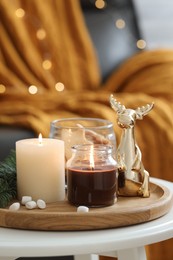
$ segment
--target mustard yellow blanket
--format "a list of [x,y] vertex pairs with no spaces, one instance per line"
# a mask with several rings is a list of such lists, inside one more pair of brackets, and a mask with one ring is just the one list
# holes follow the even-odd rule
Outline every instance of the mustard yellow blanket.
[[[0,108],[0,124],[19,125],[32,129],[37,133],[42,133],[45,137],[49,135],[50,123],[53,119],[65,117],[96,117],[108,119],[113,122],[118,142],[120,138],[121,132],[116,123],[116,116],[109,103],[109,97],[111,93],[127,107],[134,108],[154,101],[155,105],[154,110],[141,121],[136,122],[136,138],[142,152],[144,166],[153,176],[173,181],[172,161],[173,143],[173,50],[157,50],[140,52],[129,59],[117,70],[111,76],[103,85],[101,81],[101,77],[95,51],[85,25],[79,2],[75,0],[0,0],[0,15],[1,19],[0,32]],[[158,255],[152,259],[161,260]]]

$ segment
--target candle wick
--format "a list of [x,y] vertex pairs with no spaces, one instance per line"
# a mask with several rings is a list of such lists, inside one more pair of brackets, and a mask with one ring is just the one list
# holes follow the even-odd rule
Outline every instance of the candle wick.
[[94,167],[92,165],[91,170],[94,171]]

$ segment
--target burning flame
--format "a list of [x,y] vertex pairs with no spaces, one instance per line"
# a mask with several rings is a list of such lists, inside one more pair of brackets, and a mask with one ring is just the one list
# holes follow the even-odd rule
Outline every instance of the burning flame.
[[42,134],[40,133],[38,137],[39,144],[41,145],[42,143]]

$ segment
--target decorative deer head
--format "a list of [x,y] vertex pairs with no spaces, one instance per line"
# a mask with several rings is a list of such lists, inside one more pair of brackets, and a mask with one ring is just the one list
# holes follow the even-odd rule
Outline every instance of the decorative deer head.
[[131,109],[125,109],[127,108],[115,99],[114,98],[112,94],[110,97],[110,103],[112,107],[117,113],[118,118],[117,119],[118,125],[122,128],[134,127],[136,120],[138,119],[142,120],[144,116],[148,114],[153,107],[154,105],[154,103],[148,104],[145,106],[139,107],[136,109],[135,110]]
[[136,109],[128,109],[114,98],[111,94],[110,99],[111,106],[117,114],[117,121],[118,125],[123,129],[123,132],[120,143],[117,149],[117,156],[119,176],[118,177],[119,188],[118,189],[119,195],[130,196],[138,196],[149,197],[149,173],[145,170],[141,160],[142,156],[139,148],[136,143],[134,135],[134,126],[137,119],[142,120],[144,116],[148,114],[152,109],[155,103],[148,104],[145,106],[139,107]]

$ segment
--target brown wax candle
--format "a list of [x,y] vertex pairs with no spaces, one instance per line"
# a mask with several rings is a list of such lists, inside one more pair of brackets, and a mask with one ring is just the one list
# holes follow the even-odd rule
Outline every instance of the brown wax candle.
[[113,166],[106,166],[98,168],[91,169],[93,168],[82,168],[76,167],[68,168],[67,173],[67,181],[68,201],[76,206],[81,205],[89,206],[91,207],[108,206],[113,204],[116,197],[116,168]]

